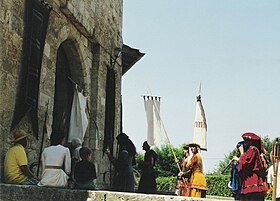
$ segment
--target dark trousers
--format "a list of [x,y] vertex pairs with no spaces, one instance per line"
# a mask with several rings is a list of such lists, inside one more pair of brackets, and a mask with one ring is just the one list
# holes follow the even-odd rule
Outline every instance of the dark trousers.
[[261,193],[250,193],[248,194],[241,194],[240,199],[240,201],[264,201],[265,199],[264,200],[264,195]]

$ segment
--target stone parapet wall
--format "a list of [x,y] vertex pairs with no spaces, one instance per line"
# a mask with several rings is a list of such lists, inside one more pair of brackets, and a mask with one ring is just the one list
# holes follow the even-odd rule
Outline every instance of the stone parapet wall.
[[34,186],[18,185],[0,184],[0,201],[16,201],[20,200],[29,201],[33,201],[37,200],[44,201],[57,200],[61,201],[65,200],[70,201],[134,201],[138,200],[145,201],[210,201],[233,200],[230,198],[194,198],[177,196],[159,195],[152,195],[132,193],[126,193],[107,191],[94,191],[78,190],[57,188],[43,187]]

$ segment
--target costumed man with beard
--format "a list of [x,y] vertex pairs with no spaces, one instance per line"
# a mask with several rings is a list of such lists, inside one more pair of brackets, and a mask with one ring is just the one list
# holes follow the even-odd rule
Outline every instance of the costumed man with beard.
[[243,146],[240,146],[239,149],[241,155],[239,159],[238,169],[238,173],[240,176],[242,185],[240,201],[264,201],[264,197],[267,191],[267,189],[264,180],[264,175],[265,171],[262,162],[261,158],[261,154],[264,150],[260,137],[254,133],[248,132],[242,135],[246,145],[246,149],[244,150]]
[[[207,187],[206,182],[205,176],[203,172],[203,165],[202,158],[199,152],[200,148],[200,145],[195,142],[193,142],[189,144],[192,154],[193,154],[191,159],[187,164],[185,168],[187,170],[191,169],[192,173],[190,179],[188,183],[189,193],[187,196],[192,197],[198,197],[205,198],[206,196]],[[184,172],[181,172],[181,175],[184,176]]]

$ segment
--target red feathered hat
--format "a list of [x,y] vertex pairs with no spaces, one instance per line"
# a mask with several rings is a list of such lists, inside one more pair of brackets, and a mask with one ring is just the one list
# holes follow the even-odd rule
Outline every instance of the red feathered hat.
[[250,140],[257,141],[259,145],[259,149],[260,153],[264,153],[266,152],[262,144],[261,139],[257,134],[251,132],[247,132],[243,134],[242,137],[244,140]]
[[258,141],[261,140],[259,136],[254,133],[250,132],[247,132],[243,134],[242,137],[244,140],[250,139],[248,140],[254,140]]

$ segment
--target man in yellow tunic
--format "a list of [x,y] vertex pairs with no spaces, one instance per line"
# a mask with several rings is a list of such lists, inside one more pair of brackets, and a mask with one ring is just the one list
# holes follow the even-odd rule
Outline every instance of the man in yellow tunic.
[[[186,170],[187,170],[191,169],[192,173],[190,180],[188,183],[188,188],[190,189],[189,193],[190,192],[188,196],[193,197],[199,197],[203,198],[206,197],[206,192],[207,188],[206,181],[203,171],[203,167],[202,158],[199,152],[197,151],[200,149],[200,145],[196,144],[198,143],[192,142],[194,143],[190,143],[189,145],[193,154],[192,158],[191,159],[186,165]],[[184,173],[185,172],[180,173],[183,175]]]

